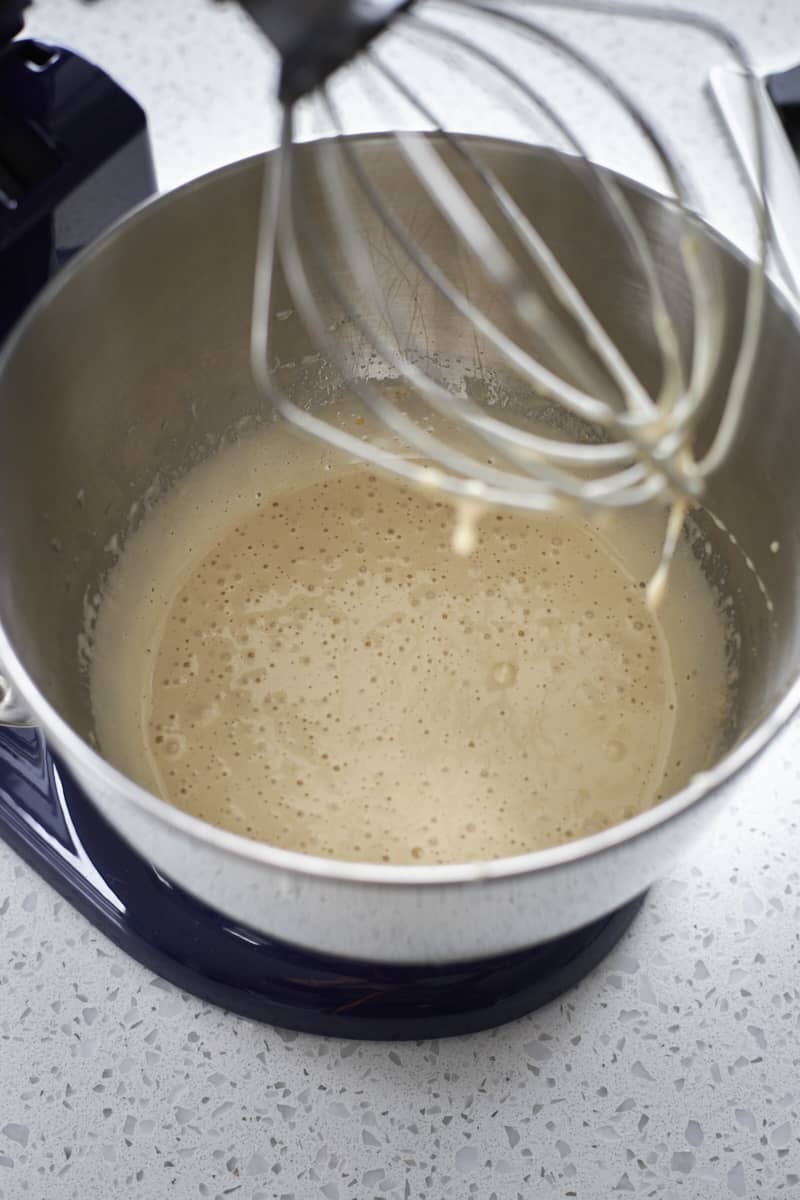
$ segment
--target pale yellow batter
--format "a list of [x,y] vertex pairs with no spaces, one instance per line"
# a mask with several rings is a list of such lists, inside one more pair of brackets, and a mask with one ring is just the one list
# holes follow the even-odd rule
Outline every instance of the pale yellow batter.
[[397,863],[442,863],[514,855],[592,833],[648,807],[709,763],[716,749],[727,698],[723,631],[710,594],[687,546],[680,548],[658,620],[646,608],[644,586],[661,541],[655,514],[623,515],[599,533],[576,519],[489,513],[481,521],[477,548],[465,558],[451,552],[453,516],[447,504],[376,476],[363,466],[334,460],[273,426],[208,460],[162,499],[128,543],[110,579],[96,628],[91,683],[98,744],[113,763],[184,810],[227,829],[283,847],[342,859]]

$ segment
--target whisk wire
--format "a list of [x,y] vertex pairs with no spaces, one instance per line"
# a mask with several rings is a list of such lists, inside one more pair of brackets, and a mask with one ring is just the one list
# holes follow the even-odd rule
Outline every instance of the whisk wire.
[[[482,411],[465,395],[456,396],[391,345],[353,308],[352,319],[359,330],[398,374],[410,384],[416,394],[422,394],[434,409],[446,418],[464,420],[466,411],[472,419]],[[462,454],[454,455],[451,447],[424,431],[395,404],[388,401],[362,378],[352,382],[360,397],[383,423],[410,444],[430,457],[461,473],[472,474],[475,469],[475,460]],[[329,162],[326,171],[335,222],[342,246],[350,251],[349,262],[354,269],[360,290],[368,297],[368,308],[385,300],[373,268],[370,256],[366,253],[349,216],[346,194],[338,163]],[[578,483],[545,459],[534,467],[514,455],[514,461],[523,469],[533,469],[533,490],[541,491],[544,483],[558,483],[568,495],[578,500],[586,491],[599,500],[608,492],[621,491],[642,480],[646,473],[639,463],[610,478]],[[344,293],[321,246],[314,241],[311,251],[339,305],[345,304]],[[498,470],[484,462],[482,483],[506,488],[520,484],[519,477]],[[500,453],[511,454],[514,448],[498,441],[496,447]],[[327,338],[330,352],[341,363],[338,347]],[[316,329],[323,328],[317,312],[313,318]],[[325,148],[328,155],[334,155],[334,143]],[[312,293],[307,287],[305,293],[307,304]],[[550,443],[542,438],[543,453]],[[484,439],[494,445],[491,435]]]
[[[566,445],[492,419],[464,396],[455,396],[440,389],[430,396],[438,410],[480,431],[486,441],[513,458],[521,469],[533,471],[561,489],[562,496],[574,499],[586,498],[588,488],[592,502],[609,504],[616,507],[638,504],[652,498],[660,488],[651,480],[643,490],[628,490],[643,479],[645,471],[636,465],[603,480],[587,480],[555,471],[551,463],[556,458],[551,447]],[[359,162],[354,146],[343,139],[340,144],[354,174],[387,228],[393,233],[404,250],[409,250],[421,271],[462,314],[471,316],[474,325],[481,331],[495,332],[494,345],[501,350],[510,345],[512,353],[522,353],[516,343],[506,338],[460,290],[453,287],[430,257],[410,240],[403,227],[385,206]],[[596,452],[611,448],[601,444],[582,447],[575,445],[572,450],[583,449],[586,455],[579,460],[579,466],[597,466],[613,459],[602,455],[599,461]],[[384,345],[381,353],[393,359],[397,368],[408,378],[407,360],[394,354]],[[617,419],[612,410],[604,410],[600,416],[611,424]],[[500,502],[495,494],[486,494],[494,502]],[[338,116],[332,106],[332,115],[338,126]],[[373,333],[370,338],[377,344],[377,335]],[[518,487],[522,486],[520,477],[516,477]],[[552,508],[552,497],[545,507]],[[545,370],[534,360],[538,370]],[[565,451],[563,461],[569,461]]]
[[[674,326],[664,303],[652,257],[634,214],[628,209],[628,231],[640,246],[640,260],[648,277],[652,318],[667,383],[657,403],[662,418],[650,431],[650,438],[637,439],[637,450],[662,473],[675,492],[695,494],[700,490],[694,465],[687,455],[681,460],[685,468],[682,479],[677,479],[667,464],[676,464],[678,452],[685,445],[699,417],[703,400],[710,392],[721,349],[721,331],[718,315],[723,303],[717,274],[706,261],[700,268],[701,243],[688,232],[681,241],[681,252],[692,298],[694,329],[689,389],[684,391]],[[445,7],[477,10],[549,44],[603,86],[639,128],[668,177],[682,218],[692,217],[690,181],[671,154],[662,136],[614,77],[566,39],[528,17],[521,17],[485,0],[439,0]],[[640,422],[639,414],[631,410],[622,417],[622,425],[630,434]],[[592,9],[615,15],[631,15],[619,6],[596,3]],[[579,1],[564,6],[579,11],[587,11]],[[583,150],[584,159],[592,166],[592,160]],[[553,7],[547,0],[540,7]]]

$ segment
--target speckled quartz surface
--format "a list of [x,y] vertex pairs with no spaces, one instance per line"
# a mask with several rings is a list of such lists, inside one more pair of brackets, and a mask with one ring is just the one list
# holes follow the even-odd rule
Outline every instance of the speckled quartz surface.
[[[447,1041],[375,1046],[277,1032],[215,1010],[155,978],[112,947],[4,847],[0,850],[0,1198],[43,1200],[235,1196],[244,1200],[508,1200],[557,1197],[800,1198],[800,724],[794,723],[744,779],[732,808],[705,841],[655,889],[626,939],[581,987],[538,1013],[495,1032]],[[269,143],[274,121],[267,100],[275,70],[267,52],[232,8],[188,0],[143,5],[129,0],[38,0],[28,28],[97,58],[139,97],[148,109],[161,184],[166,188]],[[645,34],[608,22],[592,37],[595,51],[626,67],[628,82],[652,95],[674,137],[700,151],[712,177],[704,189],[721,224],[734,231],[741,210],[717,177],[727,164],[717,128],[695,93],[699,73],[710,61],[695,46],[671,56],[667,31]],[[704,0],[704,11],[726,18],[769,65],[800,53],[800,7],[792,0]],[[626,140],[611,151],[624,161]]]

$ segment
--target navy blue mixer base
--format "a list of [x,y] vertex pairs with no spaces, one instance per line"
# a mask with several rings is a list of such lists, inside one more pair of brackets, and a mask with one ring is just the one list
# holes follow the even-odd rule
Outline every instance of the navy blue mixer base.
[[276,941],[240,926],[168,882],[124,842],[98,814],[64,768],[47,750],[42,734],[36,729],[0,730],[0,837],[123,951],[184,990],[231,1011],[289,1029],[334,1036],[378,1039],[427,1038],[472,1032],[512,1020],[553,999],[591,970],[623,935],[641,905],[641,898],[610,916],[557,941],[494,959],[440,966],[389,966],[331,958]]

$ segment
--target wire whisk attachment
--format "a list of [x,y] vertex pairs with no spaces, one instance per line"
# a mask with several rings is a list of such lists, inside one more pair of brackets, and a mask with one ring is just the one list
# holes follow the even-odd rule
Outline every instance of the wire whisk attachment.
[[[724,460],[739,428],[759,344],[769,238],[765,201],[765,158],[756,80],[744,50],[728,31],[708,18],[638,5],[566,0],[518,5],[491,0],[420,0],[416,3],[326,5],[327,19],[344,27],[323,61],[307,62],[297,81],[303,42],[297,31],[283,65],[281,145],[267,161],[253,311],[252,350],[256,378],[284,418],[345,453],[468,502],[542,511],[617,509],[659,500],[673,504],[666,549],[678,539],[686,506],[701,498],[706,480]],[[544,19],[553,11],[669,25],[702,36],[736,62],[750,83],[759,186],[748,192],[756,234],[742,311],[732,313],[717,250],[698,216],[693,163],[674,151],[640,102],[572,36]],[[612,110],[657,166],[662,179],[658,239],[670,239],[668,268],[641,190],[593,160],[586,124],[574,121],[534,67],[543,55],[558,65],[548,78],[576,79],[597,96],[598,118]],[[297,344],[322,356],[337,402],[311,404],[273,360],[270,331],[279,310],[300,324]],[[389,110],[400,114],[391,134],[375,138],[348,135],[337,95],[343,59],[349,59],[378,124]],[[486,97],[488,124],[514,131],[512,142],[458,132],[460,96]],[[310,144],[297,142],[298,100],[310,93],[332,137]],[[443,115],[441,88],[418,86],[446,68],[456,81]],[[535,148],[529,131],[544,127],[557,149]]]

